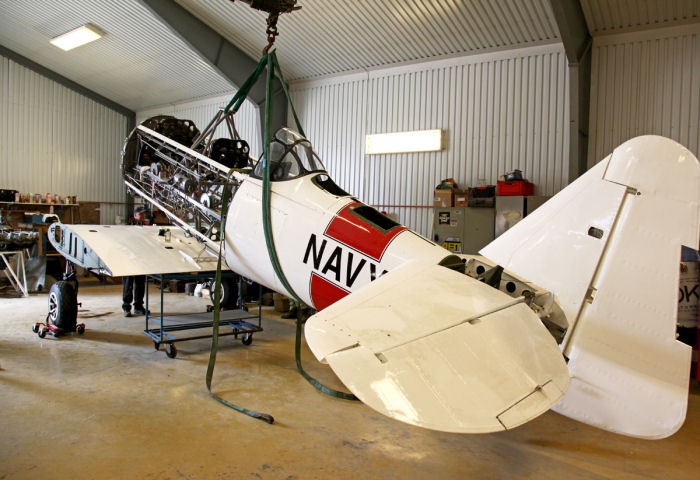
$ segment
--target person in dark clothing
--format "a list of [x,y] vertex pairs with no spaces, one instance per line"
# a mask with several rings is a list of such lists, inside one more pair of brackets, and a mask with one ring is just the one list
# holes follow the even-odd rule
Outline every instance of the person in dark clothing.
[[138,276],[126,276],[122,278],[123,282],[123,302],[122,307],[125,317],[131,317],[131,304],[133,300],[133,313],[136,315],[145,315],[146,312],[144,306],[145,280],[145,275],[140,275]]
[[[136,315],[145,315],[146,311],[144,305],[145,283],[146,278],[143,274],[138,276],[126,276],[122,277],[123,285],[123,302],[122,307],[125,317],[132,317],[131,308],[133,301],[133,313]],[[143,225],[145,221],[145,209],[142,207],[135,207],[133,217],[128,223],[136,225]]]

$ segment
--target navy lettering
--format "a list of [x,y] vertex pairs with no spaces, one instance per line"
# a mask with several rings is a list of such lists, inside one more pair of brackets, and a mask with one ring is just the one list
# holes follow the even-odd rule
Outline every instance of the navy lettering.
[[341,259],[342,251],[340,247],[336,247],[326,263],[322,271],[323,274],[326,274],[329,270],[335,273],[336,282],[340,282],[341,274],[340,270],[341,268]]
[[357,278],[359,274],[366,262],[366,259],[361,259],[354,271],[352,267],[353,263],[353,253],[349,251],[347,263],[346,280],[346,284],[348,288],[351,288]]
[[305,265],[308,261],[309,256],[313,248],[313,261],[314,269],[318,269],[320,265],[327,241],[324,239],[321,244],[320,248],[317,252],[316,245],[316,235],[312,234],[309,241],[305,254],[303,262]]
[[[372,263],[370,263],[370,280],[372,281],[376,280],[376,279],[378,276],[376,272],[376,265]],[[380,276],[384,274],[388,273],[387,270],[383,270],[383,271],[380,275]]]

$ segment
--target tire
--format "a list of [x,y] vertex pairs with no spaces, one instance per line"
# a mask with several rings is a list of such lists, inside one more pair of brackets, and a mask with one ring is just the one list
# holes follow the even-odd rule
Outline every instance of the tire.
[[44,326],[40,327],[37,333],[37,334],[40,338],[44,338],[46,335],[47,331],[46,327],[42,327]]
[[34,333],[38,333],[39,329],[41,325],[39,323],[35,323],[32,328],[32,330]]
[[85,330],[85,329],[84,325],[80,324],[82,325],[78,325],[76,331],[77,329],[77,333],[80,335],[84,334]]
[[174,344],[170,343],[166,345],[165,352],[168,358],[175,358],[177,355],[177,350]]
[[[221,278],[221,293],[220,306],[221,308],[232,309],[237,306],[237,281],[233,278]],[[213,303],[214,301],[214,290],[215,282],[212,281],[210,292],[210,298]]]
[[76,327],[77,311],[77,297],[73,285],[69,282],[59,281],[51,286],[49,293],[49,321],[54,325],[64,331],[75,331]]
[[249,333],[247,333],[242,336],[241,341],[243,345],[248,346],[252,344],[253,339],[253,335]]

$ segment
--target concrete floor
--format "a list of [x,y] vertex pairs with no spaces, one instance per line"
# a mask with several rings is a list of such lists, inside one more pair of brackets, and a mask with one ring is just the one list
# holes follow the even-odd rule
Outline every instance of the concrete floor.
[[[0,479],[126,478],[131,479],[337,479],[568,478],[645,478],[699,479],[700,388],[692,381],[687,420],[679,432],[666,440],[644,441],[607,433],[550,412],[510,432],[484,435],[458,435],[425,430],[388,419],[360,403],[334,399],[317,392],[295,370],[293,345],[294,326],[269,308],[264,311],[264,332],[256,335],[252,346],[246,347],[231,337],[223,337],[214,378],[214,390],[226,399],[274,415],[275,425],[269,425],[226,408],[208,396],[204,382],[210,339],[178,343],[178,358],[170,359],[143,334],[144,317],[123,318],[120,309],[120,286],[81,282],[79,319],[87,324],[86,335],[39,339],[30,326],[46,316],[47,295],[33,295],[29,298],[0,298]],[[179,294],[166,294],[167,311],[202,311],[207,301]],[[342,387],[329,368],[316,362],[307,348],[303,355],[308,372],[332,386]]]

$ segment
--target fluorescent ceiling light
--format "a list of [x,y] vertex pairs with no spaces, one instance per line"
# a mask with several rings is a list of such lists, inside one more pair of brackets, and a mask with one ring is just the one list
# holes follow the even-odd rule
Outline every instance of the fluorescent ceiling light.
[[379,154],[396,153],[437,151],[442,150],[443,146],[441,129],[433,130],[411,131],[393,133],[375,134],[366,135],[366,154]]
[[101,38],[103,33],[99,28],[91,24],[87,24],[80,27],[52,39],[50,43],[66,51],[88,43]]

